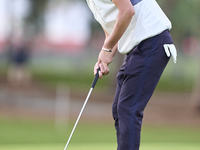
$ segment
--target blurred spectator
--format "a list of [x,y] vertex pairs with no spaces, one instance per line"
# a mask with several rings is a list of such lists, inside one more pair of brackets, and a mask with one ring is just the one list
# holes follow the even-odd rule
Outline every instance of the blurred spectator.
[[27,66],[27,63],[29,59],[30,55],[30,51],[28,45],[26,45],[22,40],[18,40],[10,44],[8,50],[10,66],[8,70],[8,81],[11,85],[24,86],[28,85],[30,82],[30,73]]

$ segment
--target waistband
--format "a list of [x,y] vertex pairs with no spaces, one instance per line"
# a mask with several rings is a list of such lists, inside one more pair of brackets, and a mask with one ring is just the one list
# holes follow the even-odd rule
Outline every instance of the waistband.
[[[169,29],[167,29],[165,30],[159,34],[152,37],[150,37],[142,41],[137,45],[128,53],[125,55],[129,55],[134,49],[138,47],[139,44],[140,46],[140,44],[149,40],[151,40],[159,36],[162,37],[170,37],[171,38],[171,35]],[[171,43],[165,43],[167,44],[171,44],[174,42],[171,40]]]

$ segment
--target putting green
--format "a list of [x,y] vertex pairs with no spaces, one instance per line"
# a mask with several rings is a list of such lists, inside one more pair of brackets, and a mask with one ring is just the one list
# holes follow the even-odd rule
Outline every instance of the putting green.
[[[199,150],[200,148],[200,144],[196,144],[178,143],[143,143],[141,146],[140,150]],[[59,144],[48,144],[46,145],[8,145],[0,146],[0,149],[5,150],[14,150],[12,149],[19,150],[63,150],[65,145]],[[101,144],[97,144],[93,143],[95,144],[73,144],[69,145],[67,150],[116,150],[116,144],[111,143]]]

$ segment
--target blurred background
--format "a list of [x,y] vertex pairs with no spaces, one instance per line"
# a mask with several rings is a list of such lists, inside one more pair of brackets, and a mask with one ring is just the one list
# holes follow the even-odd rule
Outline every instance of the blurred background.
[[[53,144],[60,144],[61,149],[65,145],[74,122],[76,119],[92,83],[94,77],[93,72],[93,67],[96,62],[99,52],[104,40],[104,34],[100,26],[95,20],[85,1],[79,0],[0,0],[0,149],[12,149],[12,145],[24,145],[31,144],[38,145],[50,143]],[[144,122],[144,134],[142,131],[142,143],[188,143],[188,145],[198,145],[200,141],[200,96],[200,82],[199,78],[200,68],[200,16],[200,0],[157,0],[161,7],[172,22],[173,27],[171,33],[178,52],[178,56],[176,65],[171,59],[165,70],[153,96],[150,101],[145,111]],[[72,142],[75,145],[82,143],[115,143],[115,134],[111,111],[112,103],[115,91],[116,81],[115,77],[124,59],[123,55],[117,54],[113,62],[110,66],[110,74],[99,81],[93,92],[88,104],[80,121],[80,126]],[[88,136],[85,138],[86,132]]]

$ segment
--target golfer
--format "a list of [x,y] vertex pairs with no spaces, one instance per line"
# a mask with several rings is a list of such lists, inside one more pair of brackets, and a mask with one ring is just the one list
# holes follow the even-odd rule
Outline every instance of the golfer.
[[100,78],[101,78],[109,73],[109,69],[108,65],[113,61],[113,58],[117,50],[122,54],[126,55],[124,62],[117,76],[117,86],[116,93],[113,105],[113,117],[115,121],[115,126],[117,133],[118,150],[139,150],[140,142],[140,135],[144,109],[153,93],[162,73],[168,62],[171,54],[175,63],[176,61],[176,50],[169,31],[171,28],[171,23],[159,6],[155,0],[87,0],[88,5],[93,13],[95,18],[101,25],[105,33],[105,40],[99,55],[98,60],[94,67],[94,74],[96,74],[99,66],[101,70],[99,73]]

